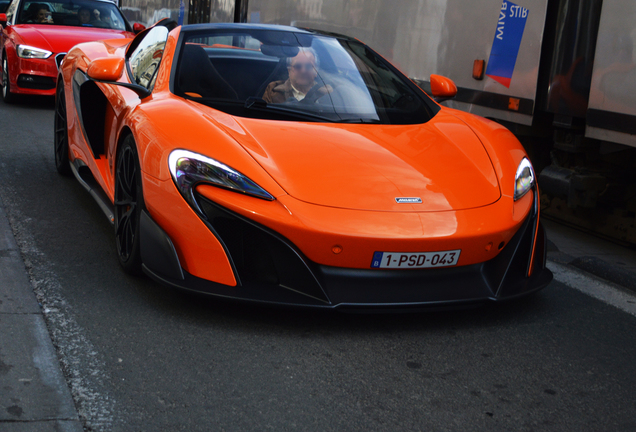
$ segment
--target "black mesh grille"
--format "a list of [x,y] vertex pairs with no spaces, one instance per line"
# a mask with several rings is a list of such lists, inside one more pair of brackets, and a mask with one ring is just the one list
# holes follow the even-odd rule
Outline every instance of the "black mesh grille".
[[55,82],[53,78],[34,75],[23,75],[18,76],[18,86],[23,88],[34,89],[46,90],[55,88]]

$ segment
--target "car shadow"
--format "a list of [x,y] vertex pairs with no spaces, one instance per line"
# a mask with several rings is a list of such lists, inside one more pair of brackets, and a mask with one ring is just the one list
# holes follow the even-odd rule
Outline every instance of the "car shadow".
[[13,103],[9,104],[5,104],[5,106],[22,106],[34,109],[49,110],[55,109],[55,97],[51,96],[20,95]]

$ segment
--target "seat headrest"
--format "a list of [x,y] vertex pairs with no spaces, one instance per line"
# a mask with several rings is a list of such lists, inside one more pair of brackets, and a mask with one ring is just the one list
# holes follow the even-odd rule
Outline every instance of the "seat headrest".
[[182,93],[195,93],[200,95],[205,98],[238,99],[237,93],[223,78],[213,66],[205,50],[201,46],[192,44],[185,44],[182,51],[177,83]]

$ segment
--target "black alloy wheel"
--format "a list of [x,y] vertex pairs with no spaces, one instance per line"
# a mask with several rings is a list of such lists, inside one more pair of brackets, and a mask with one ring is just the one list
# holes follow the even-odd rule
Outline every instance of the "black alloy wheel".
[[10,88],[10,84],[7,55],[5,51],[3,55],[2,66],[2,78],[1,82],[2,86],[2,98],[5,103],[12,103],[16,101],[17,97],[15,94],[11,93]]
[[55,163],[58,173],[68,176],[71,172],[69,157],[68,132],[67,125],[66,105],[65,98],[64,85],[60,76],[58,83],[56,97],[56,106],[54,126],[54,141]]
[[116,246],[120,263],[126,273],[137,275],[142,273],[141,269],[140,242],[139,236],[140,228],[140,218],[144,205],[142,189],[140,164],[133,136],[129,135],[124,141],[119,150],[115,174],[115,212]]

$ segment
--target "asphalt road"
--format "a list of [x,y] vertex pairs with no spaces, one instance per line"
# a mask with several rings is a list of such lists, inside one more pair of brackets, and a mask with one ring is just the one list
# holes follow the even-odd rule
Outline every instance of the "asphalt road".
[[519,302],[465,311],[399,315],[349,315],[250,307],[177,292],[144,279],[125,276],[115,257],[114,232],[95,202],[74,179],[58,176],[53,163],[53,101],[32,98],[12,107],[0,103],[0,194],[43,310],[80,415],[89,430],[153,431],[166,430],[273,431],[304,430],[565,431],[636,431],[636,318],[556,281],[539,294]]

